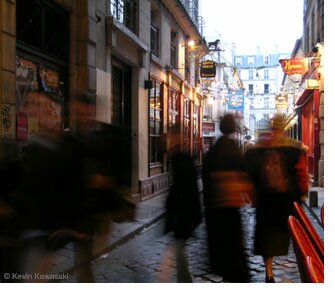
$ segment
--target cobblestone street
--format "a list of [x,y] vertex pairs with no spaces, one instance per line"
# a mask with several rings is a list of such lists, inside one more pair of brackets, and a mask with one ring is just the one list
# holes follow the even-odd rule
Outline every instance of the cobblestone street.
[[[97,282],[108,283],[120,283],[125,282],[132,283],[155,282],[176,282],[175,258],[173,248],[173,237],[170,235],[163,235],[164,218],[150,227],[145,229],[137,236],[112,251],[108,254],[94,261],[92,265]],[[189,267],[194,283],[211,283],[224,282],[220,276],[211,274],[207,254],[207,250],[205,225],[203,222],[195,232],[194,237],[188,240],[186,250],[189,260]],[[255,283],[264,282],[264,265],[260,256],[255,256],[252,254],[254,221],[254,209],[247,208],[243,210],[242,214],[246,240],[246,251],[248,258],[251,277],[251,282]],[[295,256],[291,245],[288,256],[278,257],[274,257],[274,270],[276,282],[291,283],[299,283],[300,279]],[[71,275],[70,279],[62,282],[76,282],[76,277]]]

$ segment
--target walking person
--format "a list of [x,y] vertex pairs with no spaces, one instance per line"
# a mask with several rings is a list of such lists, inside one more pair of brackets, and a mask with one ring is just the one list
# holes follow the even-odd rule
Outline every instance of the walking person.
[[175,126],[170,129],[169,150],[169,154],[171,154],[171,159],[173,184],[171,186],[166,202],[167,215],[166,219],[165,234],[171,231],[174,233],[176,253],[177,279],[178,283],[191,283],[192,281],[191,275],[189,272],[187,257],[185,250],[185,246],[187,241],[191,236],[196,227],[200,224],[201,220],[200,195],[198,190],[196,169],[195,168],[193,160],[189,154],[181,150],[181,135],[178,126]]
[[293,212],[293,202],[296,201],[300,202],[302,197],[308,193],[308,180],[306,154],[302,143],[290,138],[285,135],[285,115],[278,114],[273,117],[271,125],[272,133],[268,139],[260,139],[254,147],[248,149],[245,155],[246,167],[256,187],[257,204],[256,211],[256,220],[254,254],[262,256],[265,264],[266,274],[265,282],[270,283],[275,283],[273,270],[272,266],[273,262],[273,257],[278,256],[287,255],[290,241],[290,237],[287,225],[287,219]]
[[234,115],[229,113],[222,117],[220,124],[220,129],[223,134],[209,151],[204,162],[203,173],[205,214],[208,243],[209,259],[212,271],[214,273],[222,276],[224,281],[235,282],[249,282],[250,278],[243,246],[243,236],[240,213],[240,208],[244,202],[244,194],[251,193],[246,175],[243,171],[243,158],[242,149],[233,137],[237,129],[237,125]]

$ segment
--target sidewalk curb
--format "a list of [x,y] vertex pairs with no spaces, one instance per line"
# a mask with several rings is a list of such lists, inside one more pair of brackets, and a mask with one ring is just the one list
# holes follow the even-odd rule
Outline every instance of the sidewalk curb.
[[[166,215],[166,211],[162,211],[162,212],[137,228],[131,231],[127,234],[109,245],[98,253],[94,255],[92,260],[90,261],[92,262],[99,258],[101,256],[111,251],[125,243],[141,232],[144,229],[150,226],[155,223],[161,219]],[[70,274],[74,273],[77,267],[77,265],[73,266],[57,273],[58,274]],[[58,280],[53,279],[55,280],[52,280],[53,283],[62,281],[64,281],[60,279]]]

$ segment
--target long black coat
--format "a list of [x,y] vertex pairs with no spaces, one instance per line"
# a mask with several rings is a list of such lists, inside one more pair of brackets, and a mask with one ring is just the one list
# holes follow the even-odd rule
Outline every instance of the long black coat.
[[[287,223],[288,216],[293,213],[293,201],[300,201],[302,196],[307,193],[305,189],[308,189],[307,170],[304,172],[304,168],[297,169],[297,165],[305,153],[300,143],[297,142],[284,136],[279,136],[272,139],[259,142],[255,147],[248,150],[245,155],[246,168],[254,182],[256,189],[256,198],[257,202],[256,213],[256,222],[255,235],[254,254],[267,257],[287,255],[290,239]],[[285,192],[277,192],[265,187],[261,177],[263,157],[268,150],[276,150],[282,154],[286,169],[289,182],[289,189]]]
[[208,242],[209,257],[212,270],[215,273],[223,276],[223,279],[232,282],[249,282],[249,275],[244,252],[240,213],[238,208],[229,208],[225,207],[221,208],[216,207],[213,203],[213,185],[210,178],[210,174],[215,171],[226,170],[239,171],[243,169],[243,157],[242,152],[235,140],[222,136],[209,151],[204,162],[203,172],[204,194],[205,213]]
[[193,230],[200,224],[201,220],[200,195],[198,190],[196,170],[192,158],[186,153],[179,152],[174,154],[172,158],[173,183],[170,189],[166,202],[167,215],[166,219],[165,234],[173,230],[175,238],[189,238],[192,234]]

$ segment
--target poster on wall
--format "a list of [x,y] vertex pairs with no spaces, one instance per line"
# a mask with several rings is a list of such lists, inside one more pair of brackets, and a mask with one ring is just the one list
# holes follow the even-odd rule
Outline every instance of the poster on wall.
[[59,73],[56,71],[46,67],[42,65],[40,65],[39,70],[39,75],[41,80],[41,84],[43,91],[48,92],[58,93],[59,89]]
[[16,84],[17,114],[16,118],[17,123],[16,130],[16,135],[18,140],[26,140],[33,135],[45,132],[58,132],[62,130],[63,119],[62,115],[64,103],[64,95],[63,88],[64,82],[62,81],[60,72],[54,69],[49,68],[42,63],[33,62],[27,59],[16,57]]
[[38,89],[38,80],[37,65],[34,63],[28,60],[18,57],[16,57],[16,83],[18,98],[19,103],[24,97],[28,91],[37,91]]
[[16,126],[15,119],[16,112],[15,111],[15,106],[11,104],[3,103],[2,102],[1,109],[1,125],[2,131],[1,129],[2,136],[3,138],[14,139],[15,137],[15,130]]
[[26,113],[20,112],[17,115],[17,129],[16,135],[18,140],[24,140],[28,139],[28,119]]
[[25,102],[21,108],[20,114],[21,113],[27,114],[28,129],[29,135],[45,132],[56,132],[60,131],[62,127],[61,124],[62,119],[61,116],[61,105],[56,102],[47,94],[43,92],[30,92],[27,97]]
[[37,69],[37,65],[31,61],[21,58],[17,56],[16,59],[16,82],[20,83],[20,84],[24,83],[29,85],[30,89],[34,91],[38,90],[38,82]]

